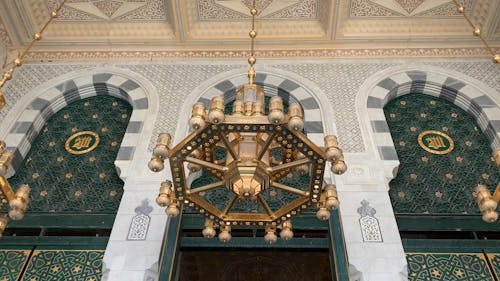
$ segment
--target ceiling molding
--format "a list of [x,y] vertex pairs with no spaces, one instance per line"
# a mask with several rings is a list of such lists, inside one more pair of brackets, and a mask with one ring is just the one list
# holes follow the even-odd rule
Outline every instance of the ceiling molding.
[[[359,59],[370,58],[446,58],[489,58],[489,54],[485,48],[480,47],[470,48],[466,47],[464,48],[396,48],[374,49],[323,49],[291,50],[281,49],[256,51],[256,56],[263,59],[287,59],[292,60],[296,59],[353,58]],[[135,60],[184,60],[188,59],[201,60],[227,59],[232,60],[243,60],[250,55],[248,51],[208,50],[198,51],[182,50],[158,51],[121,51],[114,50],[110,51],[51,51],[29,52],[27,59],[30,62],[80,61],[95,61],[108,60],[121,61],[134,59]],[[495,49],[499,52],[500,48]]]

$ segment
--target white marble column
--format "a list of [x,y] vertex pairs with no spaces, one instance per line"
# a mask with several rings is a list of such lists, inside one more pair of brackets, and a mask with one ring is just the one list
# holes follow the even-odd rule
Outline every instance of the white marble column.
[[[392,281],[407,280],[407,264],[402,244],[388,192],[388,184],[385,170],[392,169],[380,160],[370,159],[369,155],[362,153],[358,154],[346,154],[348,169],[344,175],[335,177],[340,203],[340,213],[350,269],[350,279],[354,281]],[[397,165],[397,160],[393,166]]]
[[158,279],[158,264],[167,218],[163,208],[159,208],[154,199],[157,197],[160,184],[170,173],[167,166],[161,173],[153,173],[146,167],[150,157],[146,155],[133,163],[134,167],[125,181],[124,192],[107,247],[105,253],[103,264],[103,281],[153,281]]

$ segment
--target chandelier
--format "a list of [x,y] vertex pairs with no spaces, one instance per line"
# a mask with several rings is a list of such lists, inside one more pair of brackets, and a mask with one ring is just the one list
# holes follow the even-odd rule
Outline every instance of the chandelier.
[[334,135],[324,137],[324,151],[306,137],[303,131],[304,127],[303,111],[299,103],[284,104],[280,96],[266,97],[263,88],[254,83],[256,59],[254,53],[254,40],[257,35],[255,28],[255,16],[258,14],[254,4],[250,11],[252,18],[252,28],[249,34],[251,41],[251,53],[249,59],[248,84],[244,85],[236,92],[234,103],[226,105],[224,98],[219,96],[212,98],[209,109],[202,103],[194,104],[189,122],[192,131],[177,145],[170,147],[171,137],[166,133],[160,133],[148,167],[155,172],[163,171],[165,159],[169,160],[173,180],[162,182],[157,200],[158,205],[166,208],[167,215],[171,217],[179,215],[180,204],[192,208],[205,217],[202,233],[204,237],[211,238],[216,235],[216,228],[220,229],[219,240],[226,242],[231,239],[231,227],[242,227],[265,228],[265,241],[271,244],[277,241],[277,233],[279,228],[281,239],[288,240],[293,237],[292,218],[313,205],[317,208],[317,219],[326,220],[330,218],[330,210],[338,208],[337,190],[333,184],[324,184],[323,177],[328,162],[334,174],[343,174],[347,169],[342,152]]
[[[6,146],[5,141],[0,141],[0,208],[4,202],[8,202],[10,206],[9,217],[14,220],[19,220],[23,218],[29,202],[29,198],[30,190],[29,186],[25,184],[20,186],[15,193],[6,178],[6,175],[13,158],[13,154],[10,152],[5,150]],[[0,216],[0,235],[1,237],[8,223],[8,216]]]
[[[497,186],[493,196],[491,194],[487,186],[479,184],[476,188],[476,201],[481,212],[483,221],[491,223],[498,220],[498,212],[496,211],[498,204],[500,201],[500,182]],[[500,149],[493,150],[492,156],[498,168],[500,168]]]

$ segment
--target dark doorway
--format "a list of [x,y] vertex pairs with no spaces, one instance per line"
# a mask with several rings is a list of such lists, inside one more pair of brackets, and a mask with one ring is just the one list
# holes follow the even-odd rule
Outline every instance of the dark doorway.
[[180,260],[179,281],[249,281],[265,281],[269,280],[278,281],[331,281],[332,279],[328,249],[322,250],[291,250],[275,249],[263,251],[264,250],[222,250],[218,249],[210,250],[181,250]]

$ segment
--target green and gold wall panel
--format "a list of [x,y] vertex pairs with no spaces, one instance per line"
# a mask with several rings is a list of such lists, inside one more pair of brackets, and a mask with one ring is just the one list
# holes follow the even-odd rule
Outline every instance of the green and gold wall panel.
[[390,101],[384,108],[385,115],[400,162],[400,166],[396,178],[390,182],[390,197],[396,214],[450,214],[454,215],[479,214],[473,195],[474,189],[479,184],[484,184],[493,189],[499,181],[499,173],[491,158],[491,150],[487,139],[479,128],[474,119],[466,112],[448,101],[424,94],[408,94]]
[[110,96],[96,96],[72,103],[55,114],[49,119],[36,138],[30,150],[16,174],[10,181],[14,187],[26,182],[31,188],[31,201],[27,213],[37,213],[82,214],[88,213],[97,214],[115,214],[123,192],[123,183],[116,173],[114,162],[131,115],[131,106],[123,100]]
[[96,281],[101,280],[102,272],[101,272],[104,250],[0,250],[0,281]]
[[496,276],[497,280],[500,280],[500,253],[496,253],[492,254],[491,253],[487,255],[494,272],[495,276]]
[[35,250],[26,269],[25,273],[22,279],[24,281],[57,281],[61,280],[70,281],[97,281],[101,279],[102,272],[101,271],[104,251],[100,250]]
[[475,281],[493,281],[497,280],[493,276],[488,267],[486,256],[482,254],[448,253],[408,253],[406,254],[408,265],[408,279],[411,281],[425,281],[429,280],[434,281],[439,281],[443,280],[450,281],[460,280]]
[[29,250],[0,250],[0,281],[18,281],[22,273],[22,270],[28,259],[29,255],[31,251]]

